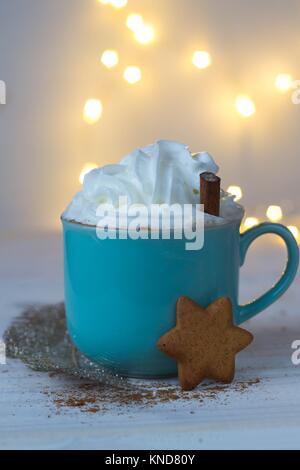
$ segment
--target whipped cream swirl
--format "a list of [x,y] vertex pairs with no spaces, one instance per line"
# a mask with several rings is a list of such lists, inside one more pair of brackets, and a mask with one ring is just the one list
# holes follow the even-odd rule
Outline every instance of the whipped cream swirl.
[[[93,170],[85,176],[82,190],[74,198],[63,214],[63,219],[76,221],[84,224],[97,225],[97,209],[100,204],[112,204],[117,210],[120,197],[126,196],[129,204],[142,204],[148,207],[152,204],[199,204],[199,175],[204,172],[217,173],[219,169],[211,156],[205,152],[191,154],[187,146],[173,141],[161,140],[156,143],[134,151],[123,158],[119,164],[107,165],[101,168]],[[243,208],[235,203],[233,197],[226,193],[222,192],[221,199],[221,212],[220,217],[206,216],[206,222],[219,223],[225,220],[237,220],[243,217]]]

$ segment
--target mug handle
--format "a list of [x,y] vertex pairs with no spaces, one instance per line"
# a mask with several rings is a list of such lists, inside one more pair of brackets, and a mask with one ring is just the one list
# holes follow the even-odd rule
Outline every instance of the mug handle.
[[293,235],[289,229],[281,224],[267,223],[263,223],[250,229],[243,234],[240,235],[240,265],[242,266],[245,261],[247,250],[254,240],[265,234],[275,234],[282,238],[286,245],[288,254],[287,264],[283,274],[277,283],[268,291],[257,299],[243,306],[238,306],[238,324],[239,324],[249,319],[268,307],[284,294],[293,281],[296,275],[299,263],[299,250],[298,245]]

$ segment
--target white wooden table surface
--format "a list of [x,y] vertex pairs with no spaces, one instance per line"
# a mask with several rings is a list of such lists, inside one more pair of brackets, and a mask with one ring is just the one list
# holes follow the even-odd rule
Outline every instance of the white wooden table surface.
[[[300,295],[298,275],[294,285],[284,297],[268,310],[245,325],[255,336],[253,344],[239,355],[236,380],[260,379],[260,383],[241,393],[232,388],[225,395],[200,403],[194,400],[160,403],[153,407],[125,407],[121,414],[118,408],[102,413],[84,413],[72,408],[64,408],[59,414],[50,395],[45,395],[45,390],[64,392],[70,385],[69,380],[63,377],[50,377],[46,374],[34,372],[17,360],[8,360],[6,365],[0,365],[0,449],[156,449],[179,449],[300,448],[300,367],[291,363],[291,343],[300,337]],[[0,337],[12,319],[20,313],[24,305],[34,303],[55,303],[63,300],[62,257],[61,240],[58,234],[45,234],[31,237],[4,239],[0,240]],[[249,299],[267,288],[281,272],[285,254],[279,242],[267,239],[253,246],[242,275],[241,287],[242,300]]]

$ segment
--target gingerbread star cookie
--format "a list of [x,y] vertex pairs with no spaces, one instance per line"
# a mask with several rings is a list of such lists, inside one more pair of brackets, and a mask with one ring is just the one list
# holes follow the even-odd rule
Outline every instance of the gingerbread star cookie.
[[254,337],[247,331],[234,325],[231,300],[224,297],[216,300],[206,310],[187,297],[180,297],[177,303],[177,325],[158,340],[157,346],[160,350],[177,361],[179,380],[183,390],[192,390],[205,379],[212,379],[225,383],[232,382],[235,372],[235,355],[249,345]]

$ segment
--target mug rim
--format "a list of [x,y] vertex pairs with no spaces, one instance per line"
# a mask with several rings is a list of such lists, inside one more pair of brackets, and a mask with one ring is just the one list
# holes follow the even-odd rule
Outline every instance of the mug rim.
[[[234,220],[227,221],[223,223],[217,224],[210,224],[204,225],[204,229],[205,231],[210,230],[220,230],[223,228],[230,226],[236,226],[236,225],[240,226],[244,216],[245,210],[242,217]],[[67,224],[75,226],[75,227],[90,230],[96,230],[102,228],[95,225],[79,222],[75,220],[71,220],[64,218],[62,214],[60,218],[62,225]],[[128,227],[127,229],[123,228],[117,228],[112,230],[120,231],[124,230],[123,231],[127,230],[128,232]],[[149,231],[149,227],[146,228],[142,226],[141,231]],[[159,229],[159,232],[161,232],[161,229]],[[171,230],[175,230],[173,229],[171,228]]]

